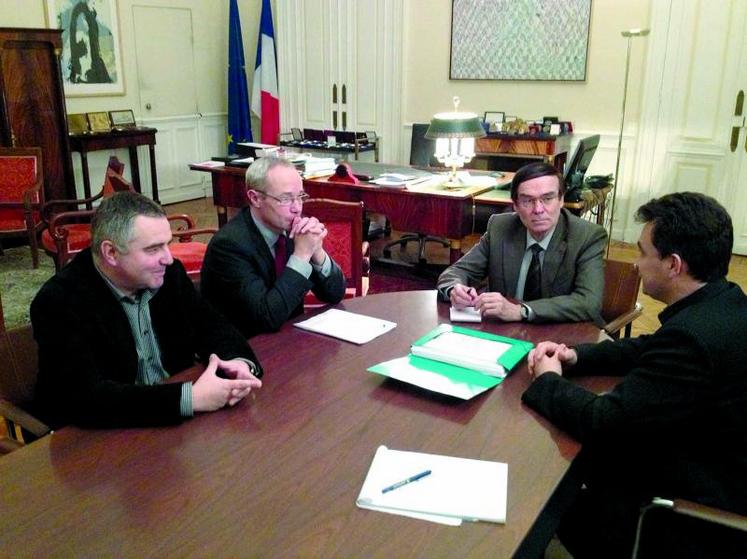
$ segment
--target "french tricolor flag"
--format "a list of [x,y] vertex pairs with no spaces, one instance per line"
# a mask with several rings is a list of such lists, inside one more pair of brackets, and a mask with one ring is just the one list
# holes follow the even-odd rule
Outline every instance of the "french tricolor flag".
[[270,0],[263,0],[252,93],[251,109],[254,114],[261,119],[261,143],[277,145],[279,137],[279,107],[276,56],[272,15]]

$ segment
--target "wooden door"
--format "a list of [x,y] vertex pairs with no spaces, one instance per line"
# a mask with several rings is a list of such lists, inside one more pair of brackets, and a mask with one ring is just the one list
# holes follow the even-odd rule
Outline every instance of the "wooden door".
[[42,149],[46,199],[76,198],[76,194],[68,138],[65,104],[60,71],[59,55],[61,51],[61,31],[50,29],[0,28],[0,142],[5,146],[31,147],[37,146]]

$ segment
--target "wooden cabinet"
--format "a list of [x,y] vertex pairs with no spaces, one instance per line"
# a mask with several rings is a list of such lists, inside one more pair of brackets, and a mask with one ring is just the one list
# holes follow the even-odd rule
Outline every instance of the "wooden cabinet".
[[42,149],[46,199],[76,198],[76,193],[68,137],[65,102],[61,77],[59,58],[61,51],[61,30],[51,29],[0,28],[0,143],[5,146],[37,146]]
[[296,2],[278,2],[278,78],[280,91],[281,129],[288,131],[291,127],[359,131],[373,130],[383,138],[383,160],[390,160],[397,154],[401,126],[400,117],[402,73],[402,23],[403,13],[402,0],[300,0]]

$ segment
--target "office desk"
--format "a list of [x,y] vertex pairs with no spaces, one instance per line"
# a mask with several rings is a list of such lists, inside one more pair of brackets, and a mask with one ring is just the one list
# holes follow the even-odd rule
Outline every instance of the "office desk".
[[[233,408],[199,416],[175,427],[97,431],[67,427],[0,459],[0,506],[3,516],[0,556],[338,557],[508,557],[545,543],[536,537],[545,505],[568,471],[580,445],[520,403],[520,395],[530,383],[524,363],[500,386],[464,403],[364,371],[371,364],[407,354],[410,343],[448,317],[448,306],[436,301],[435,290],[374,295],[345,301],[340,308],[396,321],[398,328],[361,347],[285,325],[279,333],[253,338],[251,342],[266,371],[263,388]],[[507,524],[473,523],[452,527],[356,508],[355,501],[376,449],[382,443],[392,448],[508,462]],[[589,323],[552,326],[489,323],[481,328],[537,341],[550,337],[569,344],[596,340],[599,330]]]
[[[461,244],[464,237],[474,232],[475,205],[474,198],[493,187],[470,187],[450,191],[441,186],[433,187],[414,186],[409,189],[383,187],[364,182],[358,185],[329,182],[325,179],[304,180],[304,188],[313,198],[328,198],[344,201],[364,202],[366,210],[384,214],[396,230],[421,233],[449,238],[450,244],[450,261],[455,262],[461,255]],[[227,220],[228,208],[240,208],[246,205],[245,169],[230,167],[209,168],[198,164],[191,164],[190,169],[211,173],[214,204],[217,210],[219,226],[223,226]],[[425,175],[430,173],[416,168],[354,161],[350,163],[355,173],[363,173],[376,177],[385,172],[397,172],[412,175]],[[509,183],[514,173],[505,173],[500,183]]]
[[[91,197],[90,179],[88,165],[88,152],[128,147],[130,163],[132,167],[131,173],[133,185],[137,192],[141,192],[141,187],[137,149],[138,145],[147,145],[149,150],[153,200],[159,203],[155,150],[157,128],[138,127],[137,128],[125,129],[103,133],[87,134],[70,134],[69,139],[71,151],[80,152],[83,178],[84,194],[86,198]],[[92,209],[89,203],[88,209]]]

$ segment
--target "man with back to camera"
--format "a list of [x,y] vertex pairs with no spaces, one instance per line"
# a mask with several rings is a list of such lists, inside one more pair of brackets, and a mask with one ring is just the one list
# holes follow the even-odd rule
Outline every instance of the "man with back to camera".
[[[161,206],[139,194],[122,191],[103,201],[92,219],[92,248],[83,251],[43,286],[31,304],[31,319],[39,353],[39,373],[34,402],[34,411],[54,428],[69,423],[97,427],[142,426],[175,423],[198,412],[213,411],[238,402],[259,386],[262,369],[243,336],[198,295],[180,262],[173,259],[167,245],[172,237],[170,225]],[[208,365],[196,382],[163,383],[169,376],[192,366],[196,354]]]
[[[583,443],[581,459],[584,488],[570,511],[563,518],[557,534],[574,557],[630,557],[640,507],[655,497],[686,499],[747,515],[747,485],[743,482],[747,466],[747,344],[747,299],[738,285],[726,281],[733,240],[732,222],[726,210],[712,198],[697,193],[676,193],[652,200],[638,209],[637,218],[645,224],[638,241],[639,253],[637,261],[644,293],[668,305],[659,315],[661,326],[654,334],[570,348],[553,342],[542,342],[529,354],[529,369],[534,381],[522,398],[524,402]],[[672,538],[666,557],[702,557],[739,556],[747,550],[723,539],[705,538],[700,543],[689,541],[678,550],[678,538]],[[612,392],[599,396],[567,381],[565,376],[592,375],[625,375]],[[703,525],[686,531],[704,534]],[[659,530],[662,537],[671,531]]]
[[[606,232],[602,227],[576,217],[563,208],[564,184],[563,178],[556,168],[546,163],[533,163],[520,168],[511,182],[511,197],[516,213],[495,214],[489,218],[486,232],[471,250],[441,274],[437,285],[440,296],[457,308],[474,307],[484,316],[509,321],[546,322],[591,321],[602,324],[600,313],[604,283],[603,254],[606,243]],[[487,278],[487,290],[479,295],[475,287]]]
[[233,218],[211,239],[200,276],[202,293],[248,337],[261,333],[278,330],[287,320],[302,313],[304,296],[311,289],[318,299],[334,305],[343,299],[345,291],[345,279],[340,268],[323,249],[322,243],[327,234],[326,227],[315,218],[302,215],[303,203],[309,196],[304,192],[301,178],[293,164],[282,158],[264,157],[257,160],[247,169],[246,180],[249,205]]

